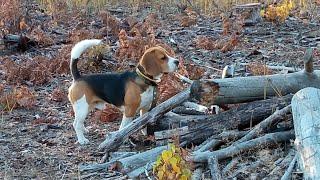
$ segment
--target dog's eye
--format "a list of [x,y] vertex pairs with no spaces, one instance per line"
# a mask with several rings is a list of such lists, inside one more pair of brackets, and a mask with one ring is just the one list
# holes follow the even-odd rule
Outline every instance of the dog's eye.
[[165,56],[160,59],[162,60],[166,60],[166,57]]

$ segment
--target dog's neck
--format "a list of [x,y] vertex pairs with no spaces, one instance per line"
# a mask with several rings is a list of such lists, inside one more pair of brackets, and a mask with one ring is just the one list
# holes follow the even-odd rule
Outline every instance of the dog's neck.
[[157,76],[153,76],[148,74],[143,67],[139,64],[138,65],[136,69],[136,72],[139,77],[144,80],[145,83],[149,85],[156,86],[157,86],[157,83],[161,82],[162,73]]

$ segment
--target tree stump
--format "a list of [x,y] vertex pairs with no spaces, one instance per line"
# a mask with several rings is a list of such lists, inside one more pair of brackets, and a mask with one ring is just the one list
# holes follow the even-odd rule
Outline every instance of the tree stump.
[[261,21],[260,11],[261,9],[261,4],[259,3],[250,3],[248,4],[238,5],[234,7],[234,11],[233,12],[235,16],[237,16],[239,15],[243,17],[244,21],[244,25],[249,26],[249,25],[253,25]]
[[320,90],[312,87],[307,87],[297,92],[294,96],[292,100],[292,110],[294,123],[294,127],[296,136],[295,144],[299,155],[298,161],[300,167],[304,173],[304,179],[320,179],[320,133],[319,129],[320,125]]

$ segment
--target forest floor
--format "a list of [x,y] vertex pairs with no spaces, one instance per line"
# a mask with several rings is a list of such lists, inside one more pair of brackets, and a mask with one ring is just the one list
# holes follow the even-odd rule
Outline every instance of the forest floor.
[[[0,44],[0,105],[1,111],[0,122],[0,177],[7,179],[79,179],[82,175],[78,169],[78,164],[99,162],[104,153],[97,150],[98,145],[102,142],[106,133],[117,130],[120,121],[112,121],[122,116],[117,112],[92,112],[88,118],[86,125],[90,131],[86,136],[90,141],[90,145],[82,146],[76,143],[75,133],[72,126],[73,118],[72,108],[67,98],[67,92],[72,80],[69,71],[70,50],[75,43],[86,38],[106,38],[109,46],[94,50],[93,54],[99,51],[98,60],[87,61],[83,57],[79,69],[84,73],[132,70],[145,49],[151,46],[160,44],[182,61],[183,65],[181,73],[191,79],[208,78],[220,78],[222,69],[227,65],[235,64],[236,70],[235,76],[259,75],[285,72],[274,71],[267,69],[264,65],[295,67],[301,68],[303,64],[303,56],[307,47],[314,47],[315,69],[319,69],[320,43],[320,16],[311,18],[295,16],[289,16],[283,23],[275,23],[264,20],[251,26],[244,26],[242,20],[234,16],[224,19],[216,15],[209,16],[200,14],[192,10],[183,10],[176,8],[153,8],[148,6],[142,7],[136,12],[126,6],[108,7],[105,12],[98,14],[88,14],[81,11],[74,13],[58,13],[54,16],[45,12],[35,1],[24,6],[29,9],[26,19],[20,19],[18,30],[10,30],[9,25],[3,23],[0,39],[4,39],[8,33],[20,35],[29,39],[25,42]],[[172,83],[164,82],[162,93],[162,101],[182,90],[185,85],[181,83],[176,84],[176,79],[167,78]],[[260,151],[257,156],[267,158],[269,154],[279,154],[275,157],[283,157],[282,146],[277,149]],[[134,138],[146,149],[153,144],[139,133]],[[117,179],[121,175],[111,171],[100,177]],[[248,177],[258,169],[243,173],[242,177]],[[271,169],[272,163],[259,170],[267,172]],[[89,53],[83,56],[90,59],[96,56]],[[141,151],[141,146],[128,150],[133,151]],[[249,68],[245,68],[241,63],[250,63]]]

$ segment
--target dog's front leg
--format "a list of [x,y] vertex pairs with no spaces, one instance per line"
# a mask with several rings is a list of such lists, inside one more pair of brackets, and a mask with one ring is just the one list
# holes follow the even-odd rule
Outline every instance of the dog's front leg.
[[[147,126],[146,126],[142,129],[141,130],[142,133],[145,137],[147,134]],[[144,115],[142,114],[144,114],[149,111],[145,109],[141,109],[140,112],[140,117]]]
[[133,117],[126,117],[125,113],[123,116],[119,130],[123,129],[125,127],[132,121]]

